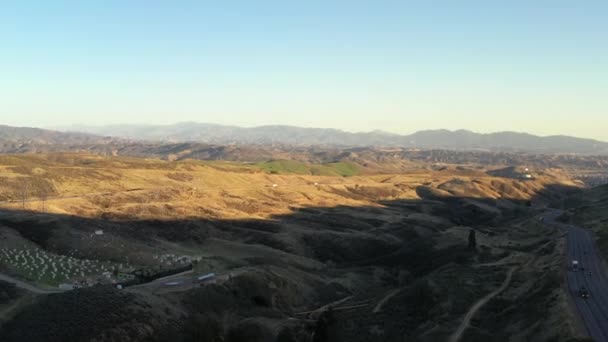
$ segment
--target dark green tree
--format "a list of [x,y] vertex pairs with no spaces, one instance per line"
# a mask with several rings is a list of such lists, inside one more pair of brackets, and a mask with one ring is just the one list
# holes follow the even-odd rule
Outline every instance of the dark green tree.
[[476,234],[474,230],[470,230],[468,238],[468,249],[471,251],[477,251]]
[[313,338],[313,342],[326,342],[330,341],[329,330],[330,330],[330,326],[334,324],[336,320],[333,309],[331,305],[327,310],[323,312],[317,322]]

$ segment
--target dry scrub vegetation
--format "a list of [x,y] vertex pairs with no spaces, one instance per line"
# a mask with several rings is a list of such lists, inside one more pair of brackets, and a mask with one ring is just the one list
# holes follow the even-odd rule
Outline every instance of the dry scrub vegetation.
[[[32,245],[55,255],[156,268],[159,255],[199,255],[195,273],[235,274],[212,286],[174,290],[141,286],[122,293],[105,289],[70,292],[41,299],[37,305],[26,307],[0,330],[1,341],[17,341],[20,335],[43,341],[68,341],[71,333],[82,341],[121,341],[120,336],[128,336],[129,341],[187,341],[299,341],[444,341],[455,329],[473,302],[499,288],[509,268],[517,266],[512,283],[498,299],[491,301],[467,332],[467,340],[484,340],[492,331],[501,337],[518,327],[520,340],[563,341],[578,334],[568,318],[566,298],[562,294],[558,275],[563,245],[557,232],[535,222],[536,208],[529,206],[559,200],[565,190],[579,185],[555,170],[536,170],[534,179],[525,181],[512,172],[448,165],[437,168],[423,168],[406,173],[373,173],[367,165],[365,175],[311,176],[298,163],[296,172],[273,172],[252,164],[184,160],[172,162],[154,160],[69,154],[0,156],[0,192],[4,200],[0,223],[0,237],[11,244]],[[20,184],[48,184],[46,199],[29,190],[25,199]],[[99,324],[77,332],[75,326],[96,324],[81,318],[85,315],[93,316],[110,312]],[[468,237],[474,230],[477,245],[470,249]],[[338,301],[335,310],[316,310]],[[103,229],[103,238],[94,237],[93,231]],[[514,309],[522,304],[526,315]],[[544,329],[551,324],[559,329]]]

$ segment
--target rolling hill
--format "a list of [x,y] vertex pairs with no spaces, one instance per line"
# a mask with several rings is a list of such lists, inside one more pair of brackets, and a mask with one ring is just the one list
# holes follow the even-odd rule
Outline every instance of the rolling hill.
[[[538,222],[538,210],[525,203],[535,200],[560,200],[578,185],[552,170],[538,171],[534,180],[525,181],[459,166],[388,175],[343,175],[356,171],[344,164],[317,165],[291,162],[252,164],[188,160],[172,161],[78,154],[37,154],[0,156],[0,274],[42,289],[55,289],[60,283],[80,281],[92,286],[65,292],[27,294],[0,283],[0,291],[8,294],[0,302],[0,341],[58,342],[82,341],[337,342],[396,341],[446,341],[478,301],[509,283],[509,289],[483,307],[461,341],[504,340],[515,329],[524,341],[570,341],[579,334],[568,314],[567,297],[560,284],[564,245],[559,232]],[[179,269],[189,262],[194,271],[118,289],[111,284],[127,275]],[[193,275],[216,274],[215,282],[195,284]],[[477,242],[472,249],[468,237],[473,231]]]

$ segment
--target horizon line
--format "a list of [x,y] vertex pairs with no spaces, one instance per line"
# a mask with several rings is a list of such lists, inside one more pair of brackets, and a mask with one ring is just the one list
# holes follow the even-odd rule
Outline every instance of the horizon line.
[[525,135],[529,135],[542,138],[559,137],[566,137],[597,141],[597,142],[608,143],[608,141],[595,138],[572,135],[566,133],[550,134],[545,134],[533,133],[526,131],[509,130],[495,131],[479,131],[463,128],[454,129],[442,128],[431,128],[412,131],[408,133],[401,133],[393,132],[381,129],[373,129],[365,131],[361,131],[332,127],[306,126],[302,126],[290,124],[272,124],[250,125],[223,124],[219,123],[194,121],[178,121],[171,123],[164,124],[144,123],[122,123],[100,124],[90,124],[74,123],[65,125],[45,126],[16,126],[8,124],[0,124],[12,127],[35,128],[65,132],[79,132],[75,131],[65,130],[69,127],[92,128],[99,128],[119,126],[125,127],[129,126],[134,127],[168,127],[189,124],[229,127],[248,129],[252,129],[266,127],[287,127],[305,129],[337,130],[345,133],[358,134],[383,133],[402,137],[411,135],[422,132],[434,132],[443,131],[452,133],[461,132],[466,132],[483,135],[490,135],[504,133],[512,133]]

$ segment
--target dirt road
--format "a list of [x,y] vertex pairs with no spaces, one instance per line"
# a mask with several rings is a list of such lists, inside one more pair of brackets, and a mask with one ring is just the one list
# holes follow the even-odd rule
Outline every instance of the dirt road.
[[57,289],[45,289],[39,288],[35,286],[20,280],[12,277],[5,274],[0,274],[0,280],[2,280],[14,284],[19,288],[35,293],[40,294],[48,294],[64,292],[63,290]]
[[395,289],[391,291],[382,299],[378,303],[374,308],[372,312],[373,313],[377,313],[381,312],[384,305],[389,300],[393,297],[400,292],[401,289]]
[[511,281],[513,272],[515,271],[516,267],[509,268],[509,270],[505,279],[500,287],[496,290],[477,301],[468,311],[458,329],[452,334],[448,340],[450,342],[458,342],[461,338],[463,334],[468,327],[471,320],[479,310],[482,307],[486,304],[493,298],[502,292],[507,288]]

